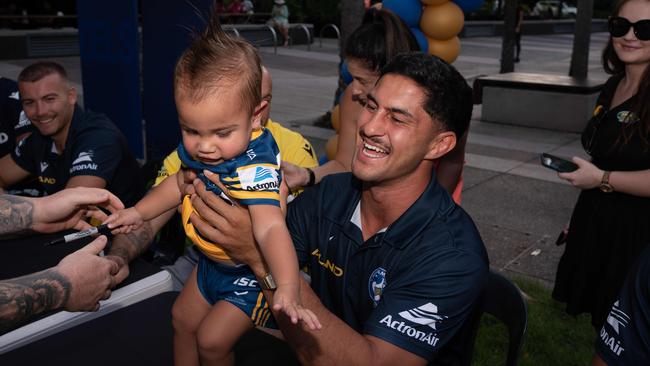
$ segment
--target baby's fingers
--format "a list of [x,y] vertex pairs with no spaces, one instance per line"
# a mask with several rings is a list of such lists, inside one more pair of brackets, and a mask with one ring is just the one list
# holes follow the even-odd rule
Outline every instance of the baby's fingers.
[[299,317],[304,323],[308,328],[310,330],[317,330],[322,328],[322,326],[319,321],[317,317],[311,310],[300,307],[298,310]]

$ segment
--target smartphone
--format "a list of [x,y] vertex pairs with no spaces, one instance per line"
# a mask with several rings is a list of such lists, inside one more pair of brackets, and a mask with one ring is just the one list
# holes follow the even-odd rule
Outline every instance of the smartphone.
[[574,163],[568,160],[561,158],[545,153],[540,156],[541,164],[544,166],[558,172],[572,172],[578,169],[578,166]]

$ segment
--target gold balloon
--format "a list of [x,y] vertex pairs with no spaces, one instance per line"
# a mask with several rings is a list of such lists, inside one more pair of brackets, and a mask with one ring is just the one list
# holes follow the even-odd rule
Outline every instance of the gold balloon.
[[461,47],[460,41],[458,37],[454,37],[450,39],[446,40],[440,40],[434,39],[427,37],[429,48],[428,52],[433,55],[437,56],[449,63],[453,63],[456,59],[460,53]]
[[457,35],[462,30],[464,23],[464,15],[462,10],[457,5],[449,1],[447,1],[439,5],[430,5],[425,7],[422,14],[420,22],[420,28],[424,34],[431,38],[441,40],[447,40]]
[[340,127],[340,116],[339,105],[337,104],[331,111],[331,124],[334,130],[338,132]]
[[426,6],[427,5],[439,5],[444,3],[448,1],[449,0],[421,0],[421,3]]
[[329,160],[334,160],[337,151],[338,143],[338,134],[333,136],[327,141],[325,148],[326,152],[326,155]]

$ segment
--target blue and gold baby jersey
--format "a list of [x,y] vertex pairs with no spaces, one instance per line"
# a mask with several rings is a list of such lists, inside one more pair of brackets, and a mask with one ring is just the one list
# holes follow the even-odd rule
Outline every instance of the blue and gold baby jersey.
[[[245,152],[236,157],[217,165],[209,165],[194,160],[187,152],[181,142],[178,148],[178,155],[184,167],[195,170],[200,179],[204,182],[208,191],[221,195],[221,190],[204,175],[203,170],[208,170],[219,175],[220,181],[228,190],[229,196],[246,205],[258,205],[262,204],[280,206],[279,186],[281,182],[280,169],[281,159],[279,149],[271,133],[267,129],[254,131],[249,144]],[[184,197],[181,212],[183,225],[187,236],[211,259],[222,260],[230,259],[218,246],[203,239],[190,222],[189,217],[194,210],[188,197]]]
[[201,180],[205,183],[207,190],[218,194],[222,191],[203,174],[204,169],[219,175],[221,183],[228,189],[229,195],[245,205],[266,204],[280,206],[279,200],[280,172],[280,152],[271,133],[267,129],[254,131],[246,151],[240,155],[218,165],[209,165],[193,160],[181,143],[178,148],[179,157],[184,167],[195,170]]

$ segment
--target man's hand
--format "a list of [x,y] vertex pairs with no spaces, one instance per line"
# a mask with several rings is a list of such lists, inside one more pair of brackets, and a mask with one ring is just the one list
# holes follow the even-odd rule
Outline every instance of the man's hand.
[[67,229],[72,229],[83,230],[92,227],[85,220],[91,217],[103,222],[108,216],[98,208],[98,206],[112,212],[125,208],[123,203],[113,194],[103,189],[95,188],[78,187],[63,190],[52,195],[39,198],[29,199],[33,201],[34,208],[33,221],[31,229],[39,232],[46,233],[56,232]]
[[190,196],[195,193],[195,188],[193,183],[198,177],[195,171],[191,169],[183,169],[176,174],[178,182],[180,192],[181,190],[181,195],[184,196],[188,195]]
[[118,265],[113,261],[103,258],[97,255],[104,249],[107,240],[106,236],[100,236],[92,242],[79,250],[67,256],[56,266],[56,270],[69,281],[71,287],[68,299],[64,304],[64,308],[69,311],[95,311],[99,309],[99,301],[110,298],[112,288],[120,282],[116,277],[119,270]]
[[286,183],[290,189],[293,189],[306,186],[309,181],[309,174],[306,168],[301,167],[293,164],[286,161],[282,161],[281,165],[281,169],[283,174],[283,182],[287,182]]
[[[218,243],[235,262],[247,264],[253,268],[264,264],[254,239],[250,215],[247,209],[239,205],[232,199],[235,204],[230,205],[217,195],[206,190],[205,185],[199,179],[195,179],[193,185],[196,192],[192,197],[192,204],[198,215],[193,213],[190,218],[191,223],[198,229],[205,238],[212,242]],[[227,191],[220,183],[217,175],[206,171],[206,176],[226,193]]]

